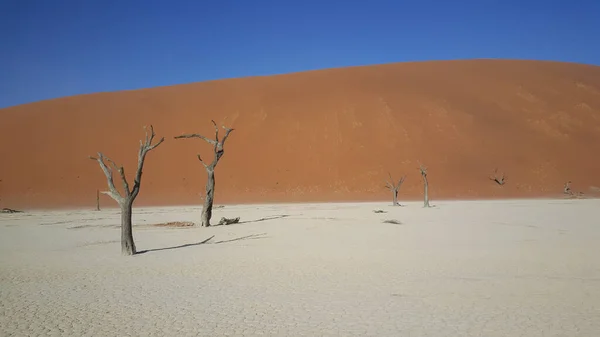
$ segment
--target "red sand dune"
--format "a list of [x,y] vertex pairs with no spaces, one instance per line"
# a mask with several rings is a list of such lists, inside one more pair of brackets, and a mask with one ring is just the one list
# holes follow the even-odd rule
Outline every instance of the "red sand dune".
[[[211,119],[235,128],[226,145],[225,154],[216,170],[216,203],[369,200],[392,200],[384,185],[388,170],[396,177],[406,173],[407,179],[400,193],[400,200],[422,198],[422,183],[417,169],[419,160],[429,168],[431,199],[561,196],[564,181],[573,180],[573,190],[590,194],[590,186],[600,186],[600,67],[580,64],[534,61],[492,60],[467,60],[406,63],[324,70],[273,76],[224,80],[139,90],[74,96],[23,105],[0,110],[0,207],[23,208],[94,207],[96,189],[106,190],[106,180],[97,163],[87,158],[98,151],[123,164],[130,178],[135,169],[139,140],[144,137],[143,125],[153,124],[158,136],[166,136],[166,142],[148,155],[141,190],[135,205],[199,204],[206,177],[205,171],[196,158],[197,152],[210,159],[211,148],[198,139],[174,140],[173,135],[197,132],[213,137]],[[500,187],[488,179],[496,167],[508,175],[506,186]],[[115,206],[110,197],[102,196],[102,206]]]

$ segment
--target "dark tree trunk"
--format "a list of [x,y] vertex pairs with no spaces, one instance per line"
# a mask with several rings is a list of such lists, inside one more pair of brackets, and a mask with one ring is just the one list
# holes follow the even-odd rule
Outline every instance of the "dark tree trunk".
[[[132,231],[132,209],[133,203],[140,191],[144,163],[147,153],[157,147],[164,141],[164,137],[153,145],[152,142],[155,136],[153,127],[150,124],[150,135],[146,129],[145,141],[140,141],[140,148],[138,154],[138,163],[133,188],[130,189],[123,166],[119,166],[113,161],[99,152],[97,158],[89,156],[89,158],[98,162],[106,177],[109,190],[103,193],[108,195],[118,203],[121,209],[121,239],[122,255],[130,256],[136,254],[136,248],[134,242]],[[123,186],[123,193],[120,193],[115,186],[113,176],[113,170],[119,173]],[[97,191],[97,210],[100,210],[99,201],[99,191]],[[110,165],[105,164],[106,159]]]
[[424,207],[430,207],[428,195],[428,183],[427,178],[428,177],[424,176]]
[[212,211],[214,199],[215,183],[215,177],[214,170],[208,169],[207,168],[208,178],[206,185],[206,194],[203,208],[201,216],[201,224],[204,228],[210,226],[210,222],[212,215]]
[[393,206],[399,206],[398,199],[398,190],[392,190],[393,196]]
[[132,255],[136,254],[136,249],[133,237],[132,230],[132,201],[126,200],[121,206],[121,237],[122,255]]

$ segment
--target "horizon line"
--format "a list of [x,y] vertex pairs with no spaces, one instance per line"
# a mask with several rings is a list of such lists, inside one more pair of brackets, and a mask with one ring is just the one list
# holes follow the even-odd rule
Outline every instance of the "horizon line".
[[296,71],[282,72],[252,75],[224,77],[208,79],[196,81],[175,83],[153,86],[90,92],[63,96],[59,96],[0,107],[0,111],[21,106],[62,99],[76,97],[103,94],[137,91],[164,88],[202,83],[218,82],[223,81],[270,77],[275,77],[313,72],[356,68],[373,67],[397,64],[424,63],[456,62],[479,61],[498,61],[521,62],[533,62],[556,63],[580,65],[589,66],[600,67],[599,64],[588,63],[550,59],[505,58],[500,57],[496,58],[492,57],[479,57],[477,58],[432,59],[405,61],[394,61],[382,63],[368,63],[333,67],[311,68]]

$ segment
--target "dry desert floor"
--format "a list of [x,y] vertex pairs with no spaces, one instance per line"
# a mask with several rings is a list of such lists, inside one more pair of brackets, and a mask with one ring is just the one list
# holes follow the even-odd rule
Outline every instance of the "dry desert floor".
[[[173,221],[193,221],[199,219],[200,207],[142,208],[134,209],[134,238],[141,254],[131,257],[120,256],[119,212],[115,209],[99,211],[59,211],[0,214],[0,324],[2,336],[409,336],[599,336],[600,325],[600,200],[514,200],[506,201],[438,201],[433,209],[422,209],[422,203],[412,202],[396,208],[386,203],[246,205],[226,206],[215,210],[214,219],[241,216],[241,224],[208,228],[168,228],[155,225]],[[382,222],[396,218],[400,224]]]

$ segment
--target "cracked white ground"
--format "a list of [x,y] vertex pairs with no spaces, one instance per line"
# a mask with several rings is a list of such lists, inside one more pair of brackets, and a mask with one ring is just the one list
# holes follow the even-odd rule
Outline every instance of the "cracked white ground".
[[[425,209],[415,201],[396,208],[389,203],[252,205],[229,206],[214,211],[213,222],[225,217],[241,217],[242,224],[204,228],[163,228],[152,224],[174,221],[199,221],[200,208],[134,208],[134,236],[138,250],[147,252],[133,257],[121,257],[118,210],[0,214],[0,335],[11,336],[351,336],[596,336],[600,331],[600,200],[531,200],[434,202],[435,208]],[[193,245],[213,236],[206,244]],[[397,219],[400,224],[382,222]],[[374,213],[379,208],[387,213]]]

